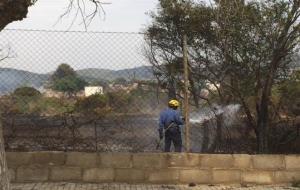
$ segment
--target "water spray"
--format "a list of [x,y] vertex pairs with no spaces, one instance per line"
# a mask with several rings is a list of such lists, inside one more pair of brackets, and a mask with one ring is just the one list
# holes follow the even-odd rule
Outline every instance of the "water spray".
[[231,124],[233,119],[239,110],[240,109],[240,105],[238,104],[231,104],[226,106],[222,106],[216,105],[212,107],[214,108],[209,107],[203,108],[198,112],[193,112],[191,113],[190,122],[194,124],[201,124],[208,120],[211,120],[217,116],[223,114],[226,123]]

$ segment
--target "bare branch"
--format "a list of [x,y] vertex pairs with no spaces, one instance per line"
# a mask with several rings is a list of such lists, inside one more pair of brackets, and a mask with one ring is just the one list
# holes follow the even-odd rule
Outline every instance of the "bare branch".
[[8,45],[7,46],[1,47],[0,48],[0,62],[4,60],[9,58],[13,58],[15,56],[13,56],[11,47]]
[[[78,17],[79,12],[81,21],[80,24],[83,24],[86,31],[88,27],[92,22],[95,18],[97,14],[98,14],[100,18],[102,13],[105,17],[105,12],[102,5],[105,4],[111,4],[109,3],[105,3],[98,0],[69,0],[69,3],[64,13],[60,16],[55,24],[56,25],[65,17],[71,14],[74,9],[75,13],[75,14],[69,27],[68,30],[73,26],[76,21]],[[90,5],[93,6],[92,11],[87,11],[87,7]]]

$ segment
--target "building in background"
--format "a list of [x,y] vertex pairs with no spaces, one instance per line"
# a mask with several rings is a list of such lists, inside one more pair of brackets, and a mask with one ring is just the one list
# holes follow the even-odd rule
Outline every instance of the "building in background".
[[96,94],[101,94],[105,93],[103,91],[103,87],[101,86],[89,86],[85,87],[85,91],[84,89],[85,95],[86,97]]

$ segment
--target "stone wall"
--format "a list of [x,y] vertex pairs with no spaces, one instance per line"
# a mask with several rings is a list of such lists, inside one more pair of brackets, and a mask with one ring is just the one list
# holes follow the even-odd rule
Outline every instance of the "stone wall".
[[162,184],[171,183],[173,184],[193,182],[199,184],[279,184],[300,181],[300,155],[226,155],[192,154],[153,154],[143,153],[139,154],[121,153],[80,153],[46,152],[22,153],[8,152],[7,157],[12,182],[39,182],[50,181],[57,182],[61,181],[84,182],[94,182],[98,183],[105,182],[148,183]]

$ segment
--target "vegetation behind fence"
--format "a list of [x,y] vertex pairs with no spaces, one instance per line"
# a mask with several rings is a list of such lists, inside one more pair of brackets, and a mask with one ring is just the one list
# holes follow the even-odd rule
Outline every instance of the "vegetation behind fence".
[[[177,68],[168,63],[154,64],[149,57],[149,35],[136,33],[61,32],[21,30],[4,30],[0,36],[0,41],[2,45],[1,54],[4,58],[1,62],[0,76],[1,82],[0,86],[2,118],[4,128],[5,146],[8,151],[39,151],[48,150],[102,152],[159,152],[163,150],[163,142],[159,142],[158,131],[158,119],[160,111],[166,108],[168,100],[174,96],[173,91],[183,106],[184,84],[182,67]],[[190,126],[189,139],[191,152],[216,153],[257,153],[257,135],[254,128],[249,127],[246,115],[240,102],[232,99],[227,103],[221,103],[216,97],[220,83],[208,82],[199,78],[200,83],[196,83],[189,87],[190,105]],[[299,153],[299,122],[297,118],[297,105],[291,104],[292,98],[297,98],[297,92],[293,87],[298,81],[299,74],[296,70],[285,82],[279,84],[274,87],[273,103],[281,102],[281,109],[274,109],[274,119],[271,123],[269,133],[270,153]],[[197,87],[200,98],[196,106],[192,87]],[[256,108],[250,95],[247,99],[251,110]],[[159,70],[171,69],[169,75],[159,74]],[[190,66],[191,77],[199,76],[191,71],[197,63]],[[183,125],[182,130],[182,137],[186,133]],[[285,99],[285,94],[289,94],[289,99]],[[186,110],[181,106],[181,113]],[[179,60],[175,65],[182,64]]]

